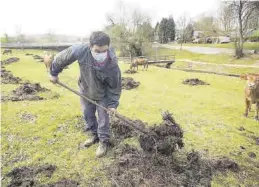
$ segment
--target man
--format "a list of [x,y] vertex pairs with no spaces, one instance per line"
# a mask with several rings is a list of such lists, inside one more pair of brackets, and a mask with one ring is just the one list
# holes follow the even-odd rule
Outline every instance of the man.
[[[121,93],[121,72],[118,66],[116,57],[113,51],[109,49],[110,39],[108,35],[100,31],[96,32],[93,32],[90,37],[90,46],[84,44],[72,46],[61,52],[56,56],[50,68],[50,81],[54,83],[58,82],[58,75],[64,68],[66,66],[78,60],[80,71],[80,77],[78,83],[82,94],[108,109],[108,113],[103,109],[80,97],[83,111],[83,115],[86,122],[86,127],[90,132],[90,138],[86,140],[84,145],[88,147],[99,141],[99,145],[96,151],[96,156],[99,157],[104,156],[107,150],[107,145],[109,141],[109,115],[114,114],[118,106]],[[96,109],[98,114],[98,122],[95,115]]]

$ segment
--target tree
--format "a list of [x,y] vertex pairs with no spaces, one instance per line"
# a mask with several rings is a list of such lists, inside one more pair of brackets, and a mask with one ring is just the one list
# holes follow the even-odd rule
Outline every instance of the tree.
[[[106,18],[109,24],[106,28],[106,32],[110,35],[113,45],[120,50],[120,55],[140,56],[147,54],[152,48],[150,43],[153,38],[154,31],[151,25],[150,17],[144,12],[137,8],[131,9],[127,8],[126,10],[124,7],[126,5],[122,2],[119,2],[118,6],[120,7],[115,9],[120,11],[114,11],[111,15],[111,13],[107,14]],[[127,15],[125,12],[127,10]]]
[[200,31],[202,31],[204,33],[204,37],[215,35],[217,35],[217,34],[219,30],[217,24],[216,18],[212,16],[209,16],[201,15],[199,19],[194,22],[194,26],[195,30]]
[[237,36],[238,36],[235,42],[235,56],[238,58],[242,58],[240,57],[244,56],[243,52],[244,34],[246,33],[249,23],[249,21],[253,19],[254,18],[259,16],[259,2],[257,1],[248,1],[238,0],[240,1],[227,2],[225,3],[230,3],[226,5],[229,6],[233,12],[235,20],[236,20],[237,24],[236,30],[237,32]]
[[154,30],[156,32],[160,31],[159,30],[159,22],[157,22]]
[[236,23],[235,19],[234,18],[234,13],[229,5],[227,5],[224,3],[222,3],[220,7],[218,19],[219,21],[219,25],[222,30],[225,34],[229,34],[230,32],[234,30]]
[[16,38],[17,42],[21,42],[20,43],[24,41],[25,36],[23,35],[22,34],[22,29],[21,25],[17,25],[15,26]]
[[162,18],[161,22],[160,23],[156,25],[155,29],[158,33],[160,41],[160,43],[167,43],[169,41],[173,41],[175,38],[175,24],[174,20],[172,16],[171,15],[168,19],[166,18]]
[[192,23],[188,23],[188,24],[185,29],[184,34],[184,42],[191,42],[193,38],[194,28]]
[[56,41],[56,37],[53,30],[51,29],[49,29],[46,35],[47,35],[47,41],[50,42],[55,42]]
[[188,15],[184,14],[181,16],[180,17],[177,22],[177,25],[179,33],[178,32],[179,36],[180,39],[179,39],[181,46],[181,48],[180,48],[182,51],[182,44],[185,40],[185,35],[186,31],[185,31],[187,23],[187,16]]
[[162,19],[159,25],[159,29],[158,33],[159,35],[160,43],[167,43],[167,32],[166,34],[167,30],[167,24],[168,20],[166,18],[162,18]]
[[167,22],[166,29],[166,37],[170,39],[170,41],[173,41],[175,38],[175,24],[174,20],[172,16],[170,16]]

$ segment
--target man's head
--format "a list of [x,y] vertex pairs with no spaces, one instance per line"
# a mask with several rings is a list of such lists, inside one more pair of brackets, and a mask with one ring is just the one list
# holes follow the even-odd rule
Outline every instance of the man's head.
[[93,32],[90,37],[90,44],[91,50],[95,53],[102,53],[107,51],[109,47],[110,43],[110,37],[105,33],[101,31],[96,31],[98,32]]

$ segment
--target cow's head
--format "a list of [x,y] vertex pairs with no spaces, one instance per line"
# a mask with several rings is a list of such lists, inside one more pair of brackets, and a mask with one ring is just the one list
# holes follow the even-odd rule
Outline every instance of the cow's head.
[[242,77],[244,78],[242,79],[247,80],[247,84],[245,90],[246,97],[250,97],[252,103],[255,103],[257,95],[258,95],[259,89],[259,76],[257,75],[250,74]]
[[256,89],[257,86],[258,88],[259,84],[259,77],[254,75],[248,75],[247,78],[247,83],[248,87],[252,90]]

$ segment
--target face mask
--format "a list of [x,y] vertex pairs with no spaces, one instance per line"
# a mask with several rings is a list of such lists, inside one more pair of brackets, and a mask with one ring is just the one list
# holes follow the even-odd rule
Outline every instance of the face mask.
[[107,51],[102,53],[98,53],[91,51],[91,53],[94,59],[98,62],[104,62],[104,61],[107,57]]

